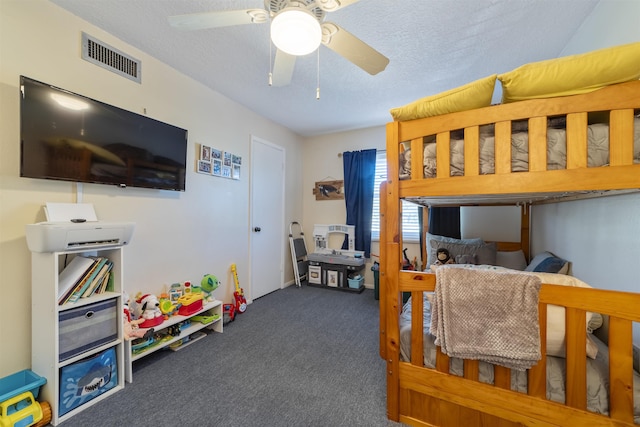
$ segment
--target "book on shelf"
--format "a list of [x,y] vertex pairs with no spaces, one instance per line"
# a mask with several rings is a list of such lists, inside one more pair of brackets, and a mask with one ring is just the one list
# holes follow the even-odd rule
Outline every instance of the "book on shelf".
[[94,262],[92,266],[89,271],[85,274],[81,280],[76,286],[74,290],[69,297],[64,303],[75,303],[84,293],[93,280],[107,260],[107,258],[100,257],[96,257]]
[[101,294],[107,291],[107,285],[111,279],[112,275],[112,271],[109,271],[103,278],[101,282],[98,287],[94,293],[97,294]]
[[63,270],[59,275],[58,280],[58,301],[60,304],[68,298],[78,283],[88,271],[94,263],[94,259],[82,256],[76,256],[71,261]]
[[113,292],[115,288],[114,279],[115,281],[114,276],[113,274],[109,274],[108,280],[107,283],[106,281],[105,292]]
[[98,272],[81,297],[85,298],[93,295],[96,291],[97,287],[101,284],[103,280],[105,275],[109,272],[113,265],[113,263],[107,259]]
[[111,276],[111,270],[109,270],[104,276],[96,288],[96,290],[92,293],[97,294],[102,294],[106,292],[107,290],[107,283],[109,283],[109,276]]

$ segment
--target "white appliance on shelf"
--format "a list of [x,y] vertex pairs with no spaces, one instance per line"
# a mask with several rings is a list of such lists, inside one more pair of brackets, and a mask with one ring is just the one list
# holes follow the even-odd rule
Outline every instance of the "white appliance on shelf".
[[79,249],[88,250],[127,245],[131,240],[135,226],[133,222],[111,222],[97,221],[77,223],[70,222],[43,222],[26,225],[26,234],[27,244],[31,252],[55,252]]
[[40,253],[76,250],[92,250],[127,245],[131,240],[135,226],[134,222],[115,222],[99,221],[92,204],[82,203],[47,203],[44,209],[48,221],[26,225],[26,240],[30,251]]

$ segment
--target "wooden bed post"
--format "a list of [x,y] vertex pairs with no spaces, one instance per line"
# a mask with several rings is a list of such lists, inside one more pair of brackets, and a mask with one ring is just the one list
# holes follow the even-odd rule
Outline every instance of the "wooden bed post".
[[387,320],[387,299],[385,293],[387,288],[386,281],[386,270],[383,265],[383,260],[386,260],[386,225],[385,221],[386,201],[386,182],[382,181],[380,185],[379,213],[380,221],[380,232],[379,237],[380,241],[379,248],[380,253],[379,278],[379,337],[380,355],[382,359],[386,360],[387,356],[387,338],[386,334]]
[[399,185],[397,178],[399,174],[399,159],[397,122],[387,124],[387,173],[386,190],[383,197],[385,201],[384,208],[384,227],[385,233],[381,237],[381,242],[385,247],[384,256],[381,260],[381,273],[385,286],[384,294],[386,317],[386,359],[387,381],[387,414],[388,418],[395,421],[399,421],[399,393],[400,389],[399,380],[399,323],[400,303],[399,282],[401,235]]

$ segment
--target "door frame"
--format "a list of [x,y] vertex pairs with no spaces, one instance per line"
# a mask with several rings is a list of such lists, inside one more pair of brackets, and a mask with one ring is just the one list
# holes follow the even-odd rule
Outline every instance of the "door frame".
[[279,289],[284,289],[284,262],[285,240],[285,213],[286,203],[285,198],[286,168],[286,151],[283,147],[251,134],[250,150],[251,160],[249,199],[249,234],[250,238],[249,245],[249,282],[251,286],[251,303],[253,300],[254,280],[254,265],[253,261],[254,245],[253,219],[254,185],[255,174],[254,167],[255,164],[254,151],[255,144],[261,144],[280,151],[282,156],[282,175],[281,190],[282,206],[281,204],[282,217],[279,223],[280,230],[278,234],[280,237],[276,245],[280,248],[279,253],[279,260],[280,284]]

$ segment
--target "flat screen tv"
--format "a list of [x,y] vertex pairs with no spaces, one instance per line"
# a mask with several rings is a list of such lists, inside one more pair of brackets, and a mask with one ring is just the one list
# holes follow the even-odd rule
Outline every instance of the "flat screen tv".
[[21,75],[20,89],[21,101],[20,115],[21,125],[21,162],[20,173],[22,177],[62,180],[181,191],[185,191],[185,177],[187,150],[187,130],[37,81]]

